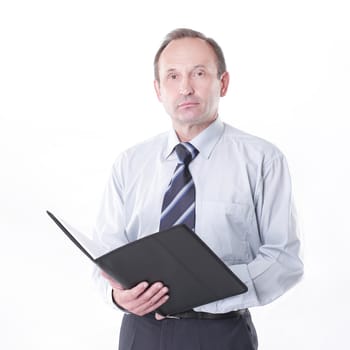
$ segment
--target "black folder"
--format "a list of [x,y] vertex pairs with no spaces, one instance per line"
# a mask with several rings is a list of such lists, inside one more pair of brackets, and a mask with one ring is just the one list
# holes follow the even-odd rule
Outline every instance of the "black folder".
[[185,225],[177,225],[167,230],[161,231],[139,239],[95,258],[83,247],[83,243],[78,241],[69,230],[67,225],[58,220],[51,212],[47,212],[50,217],[75,244],[87,256],[104,271],[111,276],[125,288],[131,288],[143,280],[151,284],[155,282],[160,281],[169,288],[169,300],[156,311],[163,315],[170,315],[189,310],[195,307],[214,301],[246,292],[248,288],[198,236]]

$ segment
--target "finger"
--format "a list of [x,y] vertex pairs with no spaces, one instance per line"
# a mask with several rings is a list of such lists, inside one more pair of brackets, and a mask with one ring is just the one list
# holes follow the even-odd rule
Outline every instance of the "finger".
[[118,304],[119,304],[129,310],[130,310],[138,306],[141,302],[139,301],[138,300],[140,296],[144,293],[148,286],[148,282],[142,282],[137,285],[131,289],[120,291],[116,291],[116,296]]
[[135,304],[134,312],[138,313],[139,314],[145,314],[151,312],[155,310],[161,305],[165,303],[168,299],[167,292],[168,294],[168,289],[167,287],[163,287],[159,289],[159,285],[155,286],[153,286],[148,290],[140,297],[139,302],[140,302],[138,306]]
[[129,294],[130,298],[135,299],[139,298],[145,291],[148,287],[150,285],[146,282],[142,282],[137,285],[129,290],[130,293]]
[[163,288],[165,288],[161,282],[157,282],[152,285],[141,295],[140,296],[138,300],[138,305],[141,306],[144,304],[149,303],[155,303],[157,300],[157,294],[160,293],[163,295],[167,292],[167,289],[162,291],[164,292],[163,293],[161,292]]
[[154,284],[146,290],[148,286],[148,282],[143,282],[138,285],[130,290],[126,290],[124,294],[120,294],[120,302],[125,303],[130,312],[138,314],[138,310],[142,310],[144,308],[143,305],[151,299],[163,286],[161,283],[156,283]]
[[165,295],[154,304],[145,309],[144,309],[138,313],[141,316],[143,316],[150,313],[155,311],[156,310],[168,301],[169,297],[169,295]]

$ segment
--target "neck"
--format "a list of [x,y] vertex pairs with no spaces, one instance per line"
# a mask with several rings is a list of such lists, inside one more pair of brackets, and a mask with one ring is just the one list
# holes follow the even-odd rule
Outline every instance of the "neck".
[[207,123],[195,124],[176,124],[176,126],[173,122],[173,126],[178,137],[180,142],[188,142],[195,138],[198,135],[204,130],[212,124],[217,118],[217,116],[212,120],[208,121]]

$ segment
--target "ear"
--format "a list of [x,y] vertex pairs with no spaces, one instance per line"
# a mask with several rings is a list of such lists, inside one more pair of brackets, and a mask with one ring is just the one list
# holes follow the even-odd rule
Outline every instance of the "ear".
[[221,77],[220,80],[221,85],[220,96],[222,97],[226,95],[229,84],[230,77],[228,72],[224,72]]
[[156,92],[158,100],[161,102],[162,102],[161,94],[160,90],[160,86],[159,81],[155,80],[154,81],[154,88]]

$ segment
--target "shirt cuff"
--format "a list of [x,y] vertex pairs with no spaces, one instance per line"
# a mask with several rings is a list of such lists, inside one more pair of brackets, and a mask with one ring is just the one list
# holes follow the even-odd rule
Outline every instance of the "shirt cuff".
[[113,296],[113,288],[109,285],[107,288],[107,296],[109,303],[110,304],[116,309],[124,312],[125,313],[129,313],[129,312],[116,303],[116,302]]
[[248,265],[246,264],[236,264],[238,265],[233,265],[229,266],[229,267],[234,274],[244,283],[246,284],[251,281],[251,277],[249,272]]

